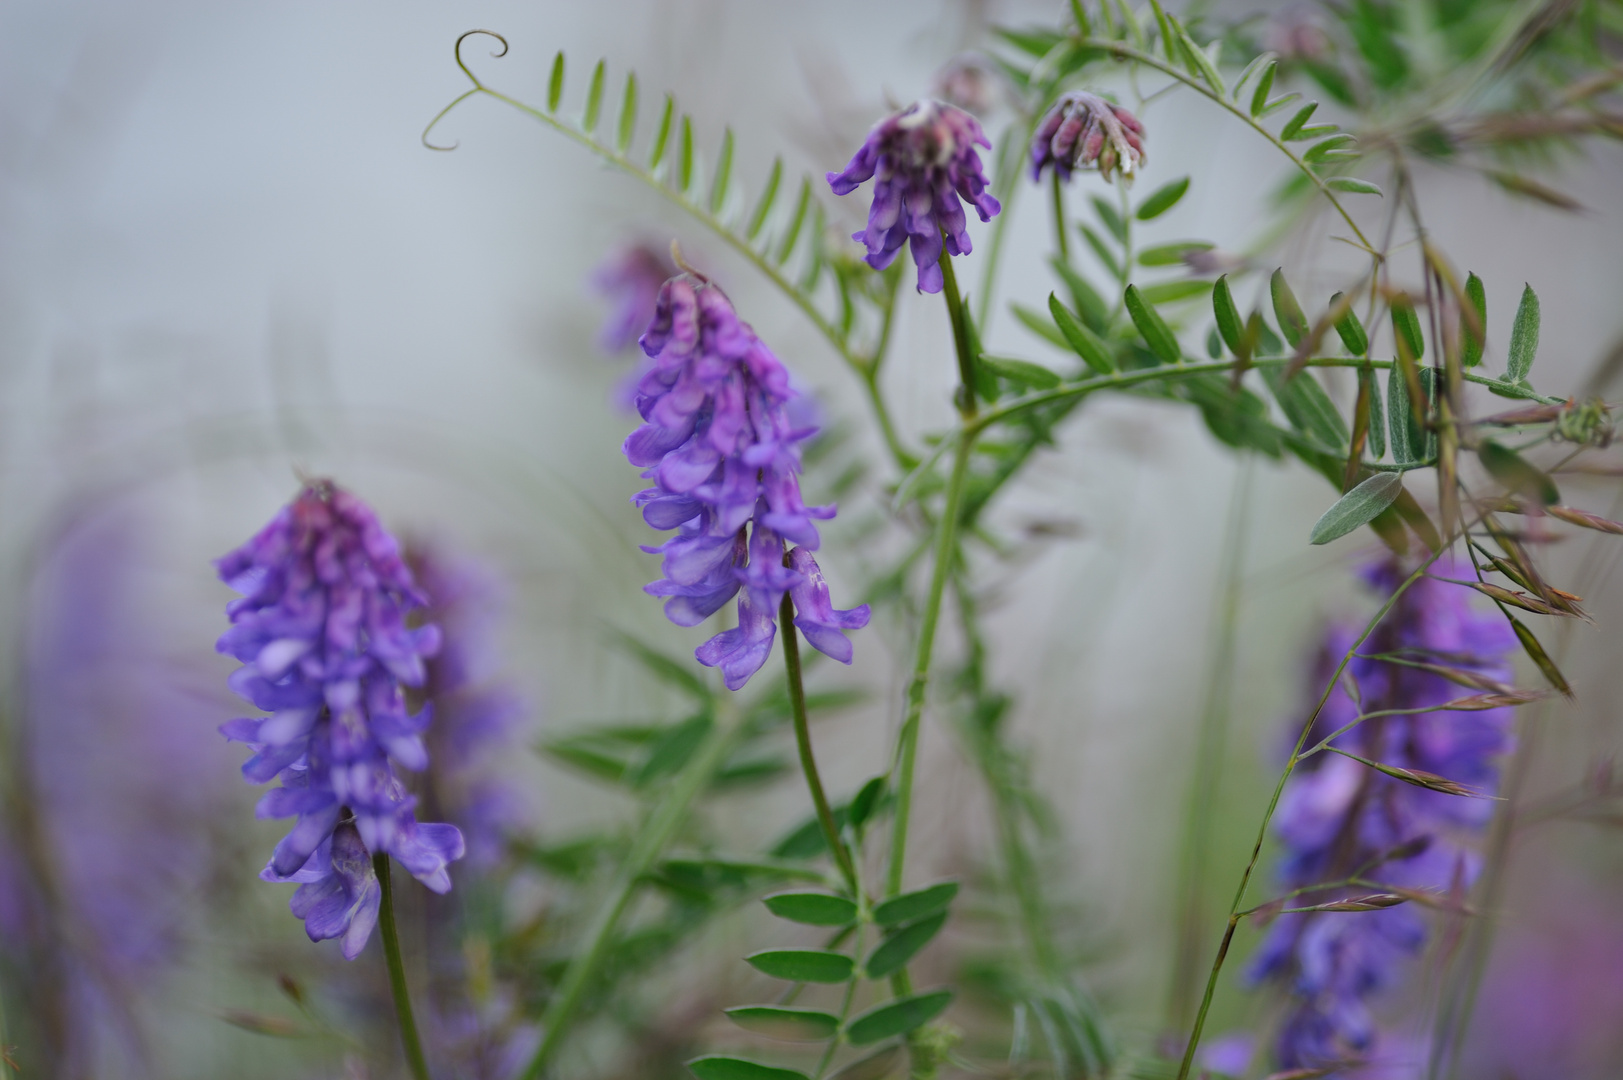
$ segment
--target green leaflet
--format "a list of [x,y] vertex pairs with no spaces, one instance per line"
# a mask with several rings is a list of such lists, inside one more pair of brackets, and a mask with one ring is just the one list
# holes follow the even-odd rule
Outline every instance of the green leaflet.
[[1536,356],[1539,338],[1541,321],[1539,300],[1529,285],[1524,285],[1524,290],[1514,319],[1508,353],[1505,381],[1509,383],[1519,383],[1526,379]]
[[1049,300],[1050,313],[1066,342],[1089,367],[1098,374],[1111,374],[1115,369],[1114,359],[1106,345],[1083,324],[1081,320],[1058,300],[1057,296],[1051,293]]
[[845,897],[816,892],[782,892],[763,897],[763,903],[775,915],[790,921],[811,925],[830,926],[843,926],[855,922],[857,915],[857,905]]
[[1465,368],[1477,367],[1482,361],[1485,343],[1486,321],[1486,305],[1485,288],[1480,278],[1473,272],[1468,275],[1465,290],[1467,300],[1475,314],[1474,322],[1466,313],[1462,311],[1460,339],[1462,345],[1461,362]]
[[737,1025],[747,1030],[773,1038],[788,1041],[819,1042],[832,1037],[838,1029],[839,1019],[834,1015],[816,1010],[770,1006],[743,1006],[724,1010],[726,1015]]
[[1181,358],[1181,352],[1176,339],[1169,327],[1150,303],[1141,294],[1136,285],[1130,285],[1125,289],[1124,302],[1129,315],[1138,331],[1155,355],[1165,363],[1177,363]]
[[1341,537],[1368,523],[1394,503],[1403,491],[1402,473],[1380,472],[1369,477],[1344,495],[1322,515],[1311,531],[1310,544],[1321,545]]
[[920,919],[945,909],[959,892],[959,883],[949,881],[900,895],[883,902],[875,907],[873,914],[874,921],[882,926],[889,926]]
[[1294,349],[1307,335],[1310,327],[1301,306],[1284,277],[1282,268],[1277,268],[1270,277],[1270,294],[1274,311],[1282,333]]
[[906,924],[886,937],[872,952],[864,966],[867,977],[871,979],[881,979],[904,967],[943,927],[948,916],[948,912],[942,911],[930,917]]
[[944,990],[901,997],[869,1010],[851,1021],[847,1028],[847,1039],[854,1046],[866,1045],[913,1030],[928,1022],[945,1010],[952,1000],[953,991]]
[[699,1080],[809,1080],[804,1074],[796,1071],[762,1065],[745,1059],[718,1055],[710,1055],[688,1061],[687,1066]]
[[854,970],[854,962],[850,956],[826,950],[809,950],[780,949],[761,951],[745,957],[747,963],[771,977],[794,982],[837,983],[848,981]]
[[1344,420],[1322,387],[1309,371],[1305,370],[1288,379],[1283,368],[1269,367],[1262,370],[1263,377],[1293,427],[1312,438],[1326,450],[1345,453],[1350,435]]
[[1183,198],[1190,185],[1190,177],[1185,176],[1169,182],[1156,189],[1140,203],[1134,215],[1139,221],[1149,221],[1169,211]]

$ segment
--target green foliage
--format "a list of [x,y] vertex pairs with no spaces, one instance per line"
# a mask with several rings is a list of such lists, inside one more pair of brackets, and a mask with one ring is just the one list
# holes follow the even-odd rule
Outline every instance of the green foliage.
[[815,1010],[774,1006],[742,1006],[724,1010],[729,1019],[746,1030],[784,1041],[817,1042],[832,1038],[839,1026],[839,1018],[831,1014]]
[[1344,495],[1323,514],[1313,527],[1310,536],[1310,544],[1321,545],[1339,538],[1370,522],[1395,502],[1403,490],[1402,473],[1378,472],[1366,479]]
[[849,980],[855,967],[851,956],[826,950],[775,949],[757,952],[745,957],[746,962],[768,976],[794,982],[827,983],[841,983]]
[[773,914],[790,921],[812,925],[829,926],[845,926],[857,919],[857,905],[848,898],[824,893],[808,892],[783,892],[763,897],[763,902]]
[[922,919],[944,910],[949,906],[959,891],[958,882],[944,882],[932,886],[899,895],[876,906],[873,913],[874,921],[882,926],[890,926]]
[[710,1055],[687,1062],[688,1067],[699,1080],[808,1080],[805,1074],[792,1070],[770,1067],[744,1059],[718,1055]]
[[951,990],[943,990],[897,998],[867,1011],[852,1020],[847,1028],[847,1039],[854,1046],[868,1045],[893,1036],[907,1033],[929,1022],[946,1009],[954,996]]
[[1484,284],[1474,272],[1468,275],[1465,291],[1470,313],[1462,311],[1460,333],[1462,366],[1466,368],[1477,367],[1482,361],[1485,343],[1487,309]]
[[1170,328],[1148,300],[1144,298],[1137,286],[1129,285],[1125,290],[1124,303],[1131,320],[1153,353],[1164,363],[1178,363],[1181,358],[1181,350]]
[[1185,176],[1169,182],[1156,189],[1139,204],[1134,215],[1139,221],[1150,221],[1172,209],[1184,196],[1190,185],[1190,177]]
[[865,971],[868,978],[879,979],[887,977],[907,964],[945,925],[947,913],[943,912],[908,923],[891,932],[871,953],[865,965]]
[[1530,286],[1525,286],[1514,320],[1508,352],[1505,381],[1509,383],[1520,383],[1526,380],[1536,356],[1540,330],[1540,307],[1538,298]]

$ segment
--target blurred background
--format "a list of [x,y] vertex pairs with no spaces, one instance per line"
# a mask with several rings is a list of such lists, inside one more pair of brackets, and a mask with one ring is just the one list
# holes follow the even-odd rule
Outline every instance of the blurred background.
[[[872,539],[892,481],[855,383],[799,313],[740,261],[653,195],[517,113],[479,99],[435,131],[456,152],[432,153],[418,141],[425,122],[465,87],[451,44],[473,26],[501,31],[512,49],[500,62],[477,40],[466,53],[490,84],[538,102],[555,49],[571,57],[566,109],[577,109],[588,65],[607,55],[611,86],[634,67],[649,103],[672,90],[710,155],[730,124],[741,185],[754,192],[778,153],[790,177],[841,168],[875,118],[931,90],[941,66],[1000,24],[1058,21],[1062,5],[1031,2],[787,3],[734,0],[226,5],[57,1],[0,5],[0,592],[9,819],[0,855],[6,1041],[25,1076],[393,1076],[377,945],[352,965],[305,939],[280,887],[254,879],[279,830],[251,815],[256,796],[215,726],[238,713],[213,646],[229,595],[209,564],[269,520],[307,474],[337,478],[416,549],[469,568],[487,597],[478,682],[510,703],[491,761],[510,829],[554,841],[627,818],[628,802],[529,750],[540,738],[592,721],[669,714],[672,693],[613,644],[618,630],[683,656],[704,636],[670,626],[640,589],[656,568],[636,545],[655,541],[627,500],[641,485],[618,449],[632,422],[616,396],[635,349],[606,355],[598,336],[613,304],[592,290],[593,270],[628,242],[680,240],[821,404],[836,464],[809,470],[808,500],[832,488],[837,467],[863,466],[824,542],[837,599],[855,597],[884,566]],[[1225,895],[1250,843],[1314,633],[1327,614],[1368,609],[1350,571],[1366,553],[1358,537],[1311,549],[1305,537],[1329,501],[1323,482],[1292,463],[1241,463],[1185,409],[1103,397],[1082,408],[993,515],[1011,547],[984,597],[995,682],[1018,695],[1009,722],[1064,837],[1047,864],[1095,993],[1132,1040],[1159,1036],[1175,934],[1174,879],[1184,791],[1196,766],[1222,773],[1211,861]],[[1614,830],[1557,820],[1516,841],[1503,932],[1480,1007],[1477,1077],[1605,1077],[1623,1050],[1623,863]],[[1530,281],[1545,305],[1539,388],[1561,395],[1587,387],[1623,332],[1623,224],[1617,146],[1598,146],[1547,174],[1586,209],[1564,214],[1439,168],[1418,177],[1435,241],[1489,286],[1489,364],[1502,363],[1514,296]],[[1189,95],[1148,102],[1146,189],[1188,173],[1196,183],[1161,228],[1283,263],[1314,297],[1344,286],[1347,266],[1319,220],[1269,234],[1278,160]],[[1551,551],[1597,620],[1559,639],[1578,701],[1541,707],[1530,791],[1564,791],[1619,748],[1616,541],[1600,535]],[[826,781],[842,797],[884,766],[897,722],[908,627],[882,618],[860,636],[852,670],[816,670],[816,687],[866,690],[864,702],[819,722]],[[981,872],[990,825],[972,768],[934,720],[924,732],[917,880]],[[754,914],[695,942],[644,1009],[647,1040],[686,1049],[745,976],[734,958],[761,938]],[[950,420],[951,341],[937,300],[905,290],[887,388],[909,441]],[[1222,761],[1195,762],[1191,732],[1206,703],[1225,532],[1241,552],[1231,734]],[[806,813],[794,776],[708,807],[712,828],[740,851],[768,845]],[[1039,305],[1049,290],[1046,224],[1029,194],[1011,222],[1003,293]],[[997,352],[1040,358],[1051,347],[997,309],[985,337]],[[519,873],[495,918],[523,921],[550,886]],[[1226,982],[1217,1030],[1251,1024],[1266,1009]],[[635,1075],[636,1049],[609,1040],[592,1051],[597,1075]],[[989,942],[951,938],[941,964]],[[55,885],[46,895],[30,884],[44,859]]]

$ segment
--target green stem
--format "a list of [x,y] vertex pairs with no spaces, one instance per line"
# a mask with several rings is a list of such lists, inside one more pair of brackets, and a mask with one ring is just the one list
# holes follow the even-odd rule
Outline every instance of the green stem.
[[380,886],[381,898],[379,919],[392,997],[406,1060],[414,1080],[431,1080],[413,1014],[398,935],[392,886],[391,861],[386,853],[379,852],[373,855],[373,866]]
[[913,673],[907,689],[906,715],[900,731],[897,755],[897,782],[891,858],[886,896],[897,896],[902,890],[919,729],[928,683],[934,640],[950,570],[956,551],[956,537],[972,448],[972,439],[959,438],[946,493],[946,501],[939,520],[933,573],[920,625]]
[[1214,961],[1177,1076],[1177,1080],[1188,1080],[1220,972],[1223,966],[1249,883],[1258,863],[1268,830],[1286,784],[1292,774],[1313,726],[1350,661],[1402,596],[1449,547],[1442,545],[1403,581],[1369,621],[1358,637],[1345,652],[1325,685],[1320,697],[1305,719],[1291,755],[1279,778],[1259,827],[1250,858],[1243,872],[1229,912],[1227,929]]
[[597,916],[582,937],[586,946],[573,958],[542,1016],[543,1038],[520,1080],[533,1080],[542,1075],[559,1046],[577,1009],[613,942],[614,933],[642,881],[688,815],[689,806],[711,781],[713,774],[747,732],[747,724],[735,721],[727,728],[713,731],[708,743],[680,774],[641,828],[606,900],[599,906]]
[[848,849],[841,836],[821,782],[811,743],[803,683],[797,631],[794,623],[795,609],[791,595],[785,591],[780,604],[780,624],[783,637],[783,649],[794,730],[802,768],[827,845],[855,897],[858,891],[857,875]]
[[975,363],[968,324],[951,257],[944,245],[939,260],[944,282],[943,293],[948,310],[960,378],[960,391],[959,412],[967,420],[973,418],[977,411],[975,388]]
[[1061,262],[1069,263],[1069,248],[1067,224],[1063,196],[1063,183],[1058,169],[1051,169],[1051,186],[1053,221],[1057,256]]
[[1221,592],[1218,597],[1214,631],[1215,646],[1207,679],[1206,700],[1199,726],[1180,864],[1178,934],[1169,1007],[1170,1020],[1176,1029],[1189,1023],[1199,955],[1207,945],[1203,928],[1208,891],[1208,856],[1214,828],[1221,767],[1231,716],[1238,618],[1242,589],[1254,467],[1254,457],[1245,454],[1241,459],[1223,543]]
[[[1239,361],[1223,360],[1217,361],[1164,365],[1094,376],[1077,382],[1013,399],[979,414],[965,429],[972,435],[977,435],[988,426],[1042,405],[1087,395],[1098,390],[1118,389],[1165,380],[1174,381],[1195,378],[1205,374],[1230,372]],[[1254,358],[1248,362],[1252,368],[1282,367],[1300,363],[1305,367],[1334,368],[1357,368],[1367,366],[1380,370],[1390,370],[1396,366],[1393,361],[1373,361],[1358,357],[1315,357],[1299,360],[1292,356]],[[1466,372],[1465,380],[1504,391],[1508,387],[1499,380]],[[1546,404],[1563,404],[1565,399],[1526,394],[1524,399]],[[1371,468],[1396,468],[1371,463]],[[1409,470],[1418,466],[1412,464],[1402,467]]]

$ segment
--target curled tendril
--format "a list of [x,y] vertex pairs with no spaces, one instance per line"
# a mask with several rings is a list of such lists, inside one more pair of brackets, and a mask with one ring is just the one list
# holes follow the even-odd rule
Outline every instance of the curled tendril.
[[502,34],[481,28],[463,32],[457,39],[454,48],[454,55],[457,64],[473,84],[473,88],[458,96],[435,116],[425,128],[421,136],[422,144],[428,149],[445,152],[456,149],[459,143],[442,146],[429,142],[429,134],[440,121],[466,99],[486,89],[461,56],[462,45],[470,36],[483,35],[491,37],[500,43],[501,50],[490,54],[494,58],[502,58],[509,50],[509,44]]

